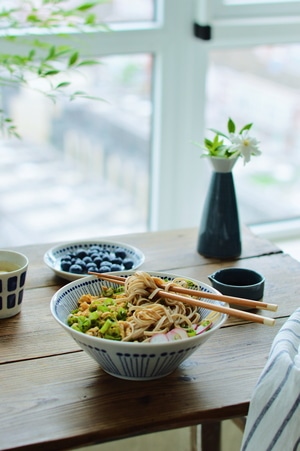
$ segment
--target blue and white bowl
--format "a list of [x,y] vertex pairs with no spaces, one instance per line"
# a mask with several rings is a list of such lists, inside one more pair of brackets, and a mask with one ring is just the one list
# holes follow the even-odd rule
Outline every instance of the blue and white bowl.
[[[151,380],[161,378],[171,373],[215,333],[227,319],[227,315],[221,313],[210,330],[194,337],[163,343],[143,343],[114,341],[91,336],[77,331],[67,325],[67,319],[70,312],[76,308],[79,298],[84,294],[99,295],[103,282],[107,286],[117,287],[115,283],[104,281],[93,276],[71,282],[56,292],[51,301],[51,312],[56,321],[70,334],[79,346],[98,363],[105,372],[118,378],[132,380]],[[213,293],[218,293],[218,291],[202,282],[183,276],[196,284],[194,288]],[[179,275],[160,272],[147,272],[152,276],[160,277],[165,279],[172,280]],[[205,318],[212,310],[200,308],[201,317]],[[118,275],[127,276],[134,273],[134,271],[118,272]],[[208,302],[227,306],[224,302],[205,299]]]
[[134,270],[141,266],[145,259],[143,252],[137,248],[128,244],[108,241],[100,241],[95,240],[91,241],[78,241],[57,245],[47,251],[44,256],[44,261],[46,265],[54,271],[57,275],[66,280],[73,281],[77,279],[85,277],[88,275],[88,271],[81,274],[75,273],[62,269],[61,263],[62,259],[72,253],[74,254],[81,250],[86,251],[96,247],[101,249],[104,252],[113,256],[116,251],[123,251],[127,259],[131,261],[132,265],[128,268],[121,265],[120,270]]

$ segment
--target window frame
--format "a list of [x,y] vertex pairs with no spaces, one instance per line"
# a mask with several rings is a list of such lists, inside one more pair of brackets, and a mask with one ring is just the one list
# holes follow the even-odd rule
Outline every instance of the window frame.
[[269,44],[299,42],[300,36],[300,1],[293,2],[277,1],[260,4],[232,5],[225,5],[222,0],[196,0],[195,24],[200,26],[209,28],[209,33],[212,44],[220,47],[229,46],[257,45],[267,43]]
[[[202,142],[204,134],[204,114],[206,74],[208,66],[208,53],[210,49],[226,47],[273,43],[299,42],[300,36],[299,17],[294,16],[289,24],[283,17],[274,18],[268,23],[268,18],[257,20],[241,17],[237,20],[213,20],[212,25],[212,39],[202,40],[194,37],[194,22],[207,24],[211,10],[202,9],[219,3],[208,0],[157,0],[156,18],[154,22],[127,24],[112,24],[112,32],[88,32],[80,36],[76,43],[82,55],[89,57],[136,53],[151,53],[155,60],[153,71],[153,131],[151,143],[151,160],[149,214],[149,230],[162,230],[195,226],[199,223],[210,174],[206,161],[200,158],[201,151],[193,145],[193,141]],[[43,34],[43,38],[54,44],[63,43],[65,39],[60,36]],[[30,40],[30,35],[23,38]],[[6,45],[3,41],[3,52]]]
[[274,1],[271,0],[267,1],[262,1],[256,0],[256,1],[243,4],[234,3],[226,2],[226,0],[211,0],[213,10],[214,18],[218,19],[235,18],[245,18],[250,17],[254,18],[271,17],[280,17],[284,16],[286,17],[295,15],[298,2],[298,11],[300,6],[299,0],[291,1],[278,0]]

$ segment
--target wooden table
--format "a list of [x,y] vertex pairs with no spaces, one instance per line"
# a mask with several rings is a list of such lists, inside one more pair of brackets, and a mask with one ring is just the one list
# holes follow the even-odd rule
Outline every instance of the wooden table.
[[300,288],[300,264],[268,241],[253,236],[247,229],[243,230],[243,251],[241,257],[234,261],[222,261],[206,259],[196,252],[197,229],[135,234],[114,237],[114,239],[137,246],[145,253],[146,259],[141,269],[167,271],[196,278],[208,283],[207,276],[220,267],[231,266],[254,268],[266,276],[265,301],[279,304],[278,312],[260,312],[266,316],[277,318],[275,326],[271,327],[230,318],[218,332],[177,370],[171,375],[163,379],[145,382],[124,381],[105,374],[94,361],[78,348],[77,344],[62,329],[51,316],[49,306],[52,295],[66,282],[58,278],[43,262],[43,255],[52,244],[34,245],[16,248],[27,255],[30,261],[23,306],[21,314],[6,320],[0,320],[1,365],[0,370],[1,403],[0,410],[0,449],[45,450],[61,450],[154,432],[200,424],[216,426],[222,420],[246,415],[252,390],[266,361],[273,338],[287,318],[299,306],[298,295]]

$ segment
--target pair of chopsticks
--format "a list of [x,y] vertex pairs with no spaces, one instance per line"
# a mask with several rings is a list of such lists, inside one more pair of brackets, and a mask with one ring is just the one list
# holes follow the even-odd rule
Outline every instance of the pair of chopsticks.
[[[156,294],[163,298],[180,301],[188,304],[227,314],[242,319],[247,320],[266,325],[272,326],[275,324],[275,320],[271,318],[233,308],[206,302],[199,299],[190,298],[182,295],[181,294],[192,296],[198,296],[202,298],[217,300],[231,304],[246,306],[254,308],[276,311],[278,307],[276,304],[270,304],[259,301],[254,301],[242,298],[233,297],[220,294],[209,293],[177,286],[170,286],[168,292],[163,289],[166,285],[159,278],[153,277],[154,280],[158,288],[163,288],[156,293]],[[94,275],[104,280],[110,281],[121,285],[125,285],[125,277],[104,273],[89,272],[89,274]]]

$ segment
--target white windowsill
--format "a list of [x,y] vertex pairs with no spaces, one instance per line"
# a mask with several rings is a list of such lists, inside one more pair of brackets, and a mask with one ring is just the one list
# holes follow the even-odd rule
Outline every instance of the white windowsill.
[[290,219],[258,224],[249,224],[249,227],[255,234],[271,240],[283,240],[300,239],[300,218],[294,218]]

